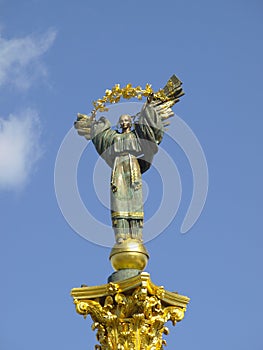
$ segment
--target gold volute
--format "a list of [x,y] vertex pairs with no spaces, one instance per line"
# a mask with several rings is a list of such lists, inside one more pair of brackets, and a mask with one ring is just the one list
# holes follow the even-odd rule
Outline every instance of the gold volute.
[[180,294],[167,291],[161,286],[156,286],[151,282],[149,273],[144,272],[135,277],[120,281],[117,283],[109,283],[105,285],[90,287],[74,288],[71,292],[78,313],[84,316],[90,315],[93,321],[92,329],[97,331],[97,339],[100,344],[95,345],[95,349],[100,350],[158,350],[162,349],[166,342],[163,338],[163,334],[169,334],[169,329],[165,325],[166,321],[171,321],[174,326],[183,319],[189,298]]

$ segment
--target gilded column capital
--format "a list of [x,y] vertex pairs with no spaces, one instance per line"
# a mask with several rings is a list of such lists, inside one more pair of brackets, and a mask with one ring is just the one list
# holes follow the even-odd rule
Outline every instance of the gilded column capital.
[[100,344],[95,346],[96,349],[107,350],[113,350],[117,349],[124,350],[132,349],[136,350],[143,349],[148,350],[161,349],[165,342],[162,337],[164,333],[168,335],[169,331],[165,324],[166,322],[171,321],[173,325],[182,320],[189,300],[189,298],[180,294],[167,291],[161,286],[156,286],[151,282],[149,273],[143,272],[137,276],[115,283],[110,283],[100,286],[76,288],[72,289],[71,294],[74,299],[77,312],[85,317],[89,314],[93,321],[92,329],[97,331],[97,339]]

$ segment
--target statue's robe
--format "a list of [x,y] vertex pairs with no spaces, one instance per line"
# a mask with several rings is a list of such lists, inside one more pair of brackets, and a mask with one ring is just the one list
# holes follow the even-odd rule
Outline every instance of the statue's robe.
[[[127,229],[127,226],[123,227],[127,221],[134,221],[135,226],[140,227],[139,232],[137,229],[137,237],[130,237],[142,240],[142,224],[144,216],[143,207],[142,182],[141,174],[148,170],[151,165],[154,155],[158,150],[158,145],[161,141],[163,136],[163,125],[160,117],[153,107],[146,103],[142,108],[138,122],[134,124],[134,129],[127,133],[120,133],[116,130],[112,130],[110,122],[105,117],[101,117],[93,126],[91,132],[92,140],[98,153],[107,163],[112,168],[111,183],[111,214],[113,227],[117,227],[121,230]],[[123,238],[129,238],[129,229],[124,232]]]

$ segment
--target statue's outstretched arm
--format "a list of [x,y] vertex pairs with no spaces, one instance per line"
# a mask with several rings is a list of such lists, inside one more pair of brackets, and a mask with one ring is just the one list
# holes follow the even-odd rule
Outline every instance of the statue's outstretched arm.
[[[163,127],[166,128],[170,124],[169,119],[175,115],[171,107],[180,100],[178,99],[185,94],[182,88],[182,83],[174,74],[168,81],[164,88],[160,91],[162,91],[161,97],[158,93],[151,93],[147,98],[147,103],[143,106],[142,113],[146,107],[149,111],[150,108],[154,109],[158,117],[161,122]],[[154,114],[152,111],[151,113],[153,116]]]
[[76,128],[78,133],[80,136],[84,136],[87,140],[90,140],[91,138],[91,130],[93,126],[94,123],[96,122],[95,117],[94,115],[90,116],[84,114],[78,113],[77,115],[77,119],[74,123],[74,127]]

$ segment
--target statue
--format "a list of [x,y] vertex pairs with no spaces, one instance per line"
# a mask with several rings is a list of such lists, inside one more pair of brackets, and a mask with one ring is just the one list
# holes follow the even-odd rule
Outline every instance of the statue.
[[[90,116],[79,114],[77,120],[74,125],[80,135],[92,141],[98,153],[112,169],[110,186],[111,200],[111,212],[112,226],[115,233],[116,244],[123,243],[125,240],[130,239],[142,242],[142,232],[144,215],[143,206],[142,181],[142,174],[150,168],[154,156],[158,150],[158,146],[162,140],[164,132],[164,127],[168,125],[167,120],[174,114],[170,107],[178,101],[180,96],[184,95],[181,85],[181,81],[174,75],[170,79],[163,90],[159,90],[156,94],[152,91],[151,86],[147,84],[144,91],[140,87],[134,88],[129,83],[123,90],[117,85],[111,90],[106,90],[106,95],[101,99],[94,103],[95,108]],[[94,119],[97,110],[106,111],[105,103],[108,102],[114,103],[118,102],[121,96],[125,98],[137,97],[140,99],[142,95],[148,97],[139,114],[134,117],[125,114],[120,116],[119,121],[121,132],[112,129],[109,120],[102,116],[99,120]]]
[[[133,88],[130,83],[122,89],[118,84],[111,90],[106,90],[104,97],[94,102],[94,109],[90,116],[79,114],[75,123],[75,127],[80,135],[92,141],[98,153],[111,168],[111,180],[110,185],[112,226],[115,233],[116,243],[113,247],[110,254],[110,261],[115,271],[108,278],[108,283],[97,286],[83,286],[79,288],[73,288],[71,292],[77,312],[85,317],[89,314],[93,320],[92,329],[97,331],[97,340],[101,343],[94,346],[96,350],[110,350],[141,349],[162,350],[166,342],[163,338],[163,334],[167,335],[169,331],[165,324],[169,319],[174,325],[183,319],[190,298],[174,292],[166,291],[163,286],[157,286],[152,283],[148,272],[143,272],[149,258],[148,253],[142,242],[142,231],[144,218],[142,188],[142,174],[150,168],[164,134],[164,128],[168,125],[167,121],[173,114],[171,108],[183,94],[180,81],[176,76],[172,76],[164,88],[156,93],[152,91],[151,86],[147,84],[144,90],[140,87]],[[97,110],[106,111],[105,103],[117,103],[121,97],[127,99],[136,97],[141,100],[142,96],[147,97],[141,111],[135,116],[124,114],[119,117],[119,127],[121,131],[113,129],[108,119],[103,116],[96,120],[95,115]]]

